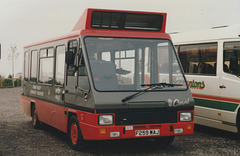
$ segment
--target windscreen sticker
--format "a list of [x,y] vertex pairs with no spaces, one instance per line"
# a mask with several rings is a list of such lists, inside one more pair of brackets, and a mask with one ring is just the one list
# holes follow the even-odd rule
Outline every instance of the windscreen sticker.
[[198,89],[203,90],[205,87],[205,85],[204,81],[200,82],[192,80],[193,81],[187,81],[188,86],[192,89]]

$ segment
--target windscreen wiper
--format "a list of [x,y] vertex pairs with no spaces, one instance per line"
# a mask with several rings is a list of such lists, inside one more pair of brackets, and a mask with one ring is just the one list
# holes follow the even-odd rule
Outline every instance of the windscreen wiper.
[[147,91],[153,90],[157,88],[163,88],[167,86],[170,87],[179,86],[183,86],[180,84],[176,84],[162,83],[157,83],[155,84],[143,84],[140,86],[149,86],[149,87],[136,93],[126,97],[127,98],[122,99],[122,101],[123,103],[133,98],[142,93],[149,92]]
[[180,86],[184,86],[182,84],[178,84],[164,83],[156,83],[154,84],[143,84],[140,86],[148,86],[152,87],[153,86],[165,87],[169,87]]

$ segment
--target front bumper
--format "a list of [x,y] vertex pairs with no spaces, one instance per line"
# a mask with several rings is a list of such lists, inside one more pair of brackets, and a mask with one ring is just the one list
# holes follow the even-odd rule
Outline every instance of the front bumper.
[[[114,126],[115,125],[109,126],[90,126],[86,124],[81,124],[81,129],[85,140],[107,140],[118,139],[139,138],[153,137],[170,136],[185,135],[189,135],[193,134],[194,126],[194,122],[187,122],[185,123],[164,124],[159,124],[139,125],[134,125]],[[137,137],[136,132],[140,130],[144,131],[147,130],[159,130],[159,134],[151,134],[143,136],[138,136]]]

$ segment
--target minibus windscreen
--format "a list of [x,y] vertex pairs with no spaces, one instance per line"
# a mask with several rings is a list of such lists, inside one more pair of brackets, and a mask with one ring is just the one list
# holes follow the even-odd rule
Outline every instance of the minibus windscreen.
[[143,90],[150,86],[146,84],[156,84],[160,83],[179,84],[177,85],[167,85],[153,90],[153,91],[162,90],[185,90],[187,87],[183,74],[178,61],[172,45],[169,40],[157,39],[146,39],[124,38],[91,37],[85,37],[86,50],[87,52],[90,66],[95,89],[99,91],[136,91]]

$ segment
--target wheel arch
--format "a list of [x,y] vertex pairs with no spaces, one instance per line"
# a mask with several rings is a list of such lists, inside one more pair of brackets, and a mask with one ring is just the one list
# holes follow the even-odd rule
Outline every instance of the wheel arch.
[[78,117],[77,112],[69,110],[68,113],[67,126],[67,133],[69,133],[69,129],[70,125],[69,126],[70,122],[71,117],[75,115],[78,120]]
[[236,117],[236,122],[237,122],[239,118],[240,121],[240,108],[239,106]]

